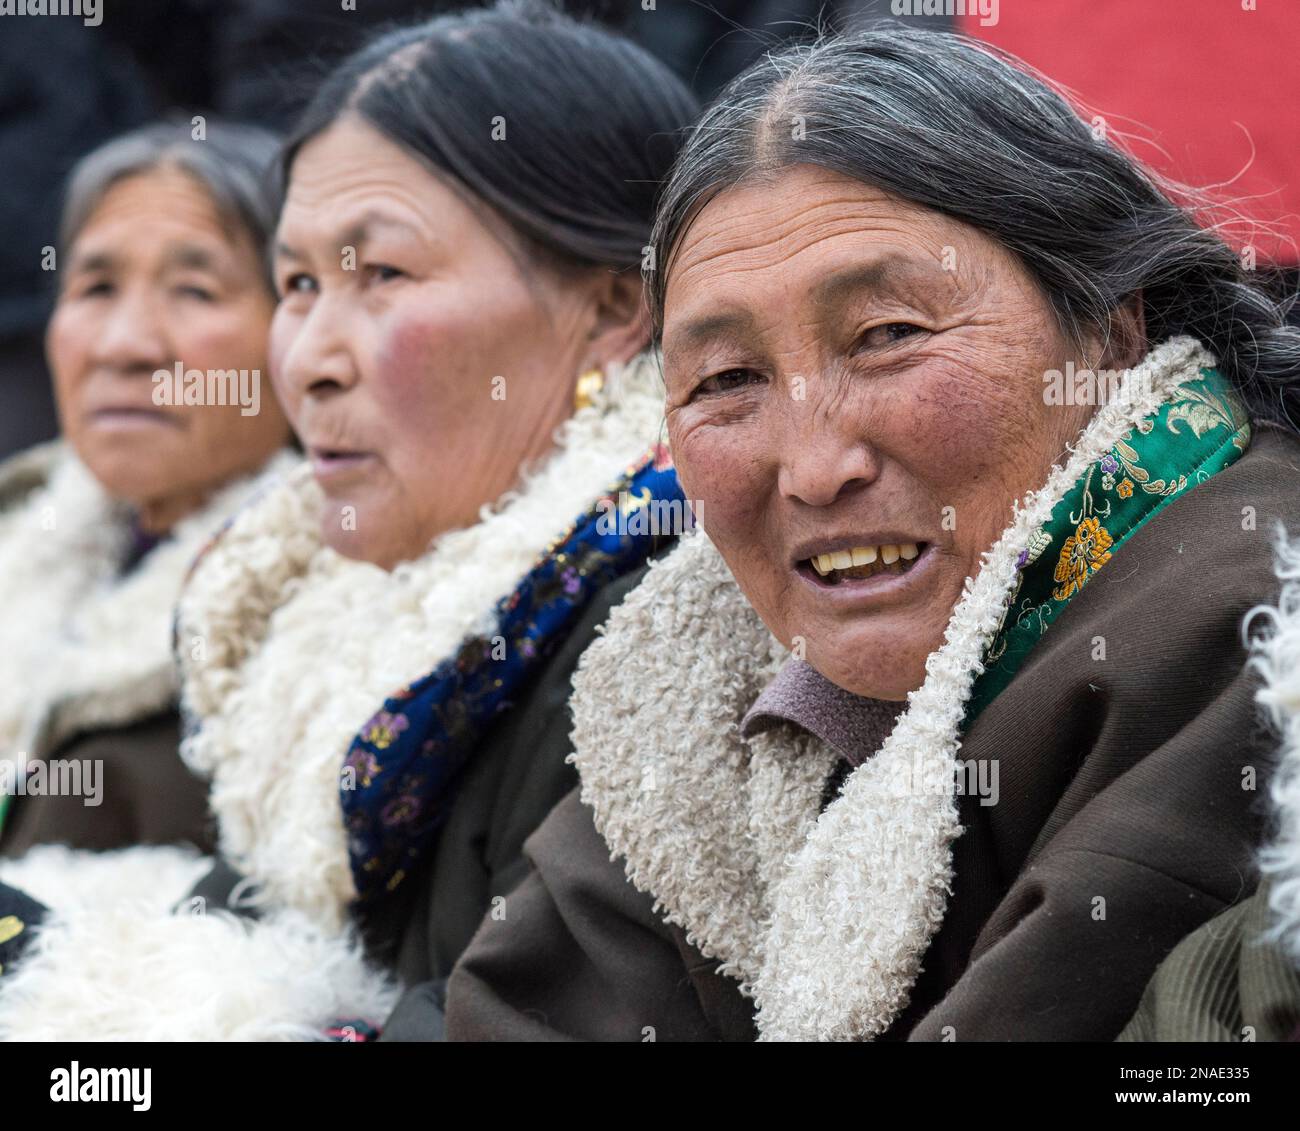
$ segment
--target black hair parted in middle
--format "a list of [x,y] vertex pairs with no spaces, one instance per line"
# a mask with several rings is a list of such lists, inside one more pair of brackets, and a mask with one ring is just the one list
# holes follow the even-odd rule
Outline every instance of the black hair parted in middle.
[[627,269],[638,266],[649,237],[656,196],[699,109],[691,91],[664,64],[618,33],[564,13],[543,0],[507,0],[492,7],[457,12],[384,33],[351,56],[324,80],[286,144],[282,166],[286,185],[301,147],[347,114],[353,114],[499,212],[520,235],[566,264]]

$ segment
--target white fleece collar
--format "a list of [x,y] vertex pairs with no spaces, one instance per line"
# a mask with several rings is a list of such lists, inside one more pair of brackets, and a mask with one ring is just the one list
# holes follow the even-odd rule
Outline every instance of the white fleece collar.
[[1283,586],[1277,607],[1260,610],[1264,620],[1271,623],[1271,630],[1255,637],[1253,663],[1264,679],[1257,699],[1269,712],[1280,735],[1279,761],[1270,783],[1274,822],[1273,835],[1261,856],[1261,870],[1270,883],[1271,936],[1280,943],[1293,962],[1300,966],[1300,537],[1288,542],[1285,531],[1278,530],[1276,569]]
[[1213,359],[1194,341],[1182,337],[1165,342],[1124,375],[1120,396],[1098,411],[1065,461],[1052,470],[1043,488],[1025,498],[955,608],[942,644],[927,664],[928,675],[878,752],[848,776],[840,795],[818,815],[823,788],[838,756],[826,743],[783,726],[743,741],[738,727],[787,654],[746,601],[707,535],[686,538],[611,615],[605,634],[585,653],[575,680],[573,737],[583,796],[614,856],[624,856],[629,877],[706,957],[717,958],[755,1002],[760,1039],[867,1039],[881,1034],[904,1008],[931,938],[943,919],[952,878],[951,843],[960,832],[955,793],[956,753],[967,700],[1014,583],[1018,555],[1077,479],[1129,429]]
[[209,802],[219,821],[221,851],[252,884],[251,900],[259,905],[296,908],[326,928],[340,926],[355,896],[338,793],[343,760],[355,735],[387,697],[432,670],[470,634],[489,626],[497,601],[511,593],[555,539],[658,439],[662,422],[662,388],[655,359],[645,355],[611,379],[594,407],[580,412],[558,432],[558,446],[538,470],[472,527],[445,535],[422,557],[391,572],[339,556],[319,538],[320,493],[306,468],[241,514],[198,564],[179,605],[177,645],[184,671],[184,707],[197,727],[182,746],[187,762],[213,779]]
[[70,736],[96,728],[125,725],[166,709],[177,699],[178,680],[171,648],[173,607],[188,567],[203,544],[255,489],[287,470],[294,458],[286,453],[274,458],[260,476],[242,478],[219,490],[203,508],[187,517],[124,578],[119,573],[131,542],[130,511],[112,500],[67,446],[56,442],[14,458],[0,470],[0,492],[18,496],[0,519],[0,592],[5,595],[3,646],[0,650],[0,757],[42,757]]

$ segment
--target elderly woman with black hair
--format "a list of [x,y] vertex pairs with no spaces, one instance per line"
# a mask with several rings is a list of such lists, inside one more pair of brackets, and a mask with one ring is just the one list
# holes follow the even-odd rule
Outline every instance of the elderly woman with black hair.
[[[177,641],[192,729],[182,752],[211,781],[210,804],[219,823],[221,862],[170,858],[82,862],[107,896],[87,906],[58,905],[32,933],[37,942],[0,975],[0,1032],[12,1037],[260,1038],[417,1032],[476,925],[524,872],[521,843],[577,779],[567,760],[570,672],[601,621],[641,572],[645,558],[689,517],[661,443],[662,393],[638,274],[657,192],[695,107],[688,90],[663,66],[623,38],[545,9],[511,4],[397,30],[364,47],[325,81],[286,149],[287,193],[275,240],[275,276],[281,299],[270,334],[273,378],[311,465],[243,510],[197,564],[178,606]],[[207,872],[184,905],[208,914],[167,914],[199,872]]]
[[[0,465],[0,587],[5,603],[0,668],[0,853],[13,857],[42,842],[106,850],[136,843],[188,841],[211,848],[203,784],[179,760],[178,679],[171,646],[173,609],[188,566],[202,545],[255,489],[290,466],[288,422],[262,376],[267,367],[267,336],[275,301],[265,253],[278,202],[271,173],[279,141],[262,130],[212,120],[198,139],[189,122],[156,124],[112,140],[82,159],[70,177],[58,244],[59,291],[45,340],[63,434],[60,440],[25,452]],[[176,367],[202,375],[188,404],[174,396]],[[207,398],[209,371],[222,375],[217,402]]]
[[449,982],[447,1034],[469,1038],[1114,1039],[1157,963],[1186,932],[1251,891],[1259,815],[1253,783],[1265,780],[1272,753],[1255,726],[1254,676],[1244,665],[1243,616],[1276,592],[1268,531],[1300,518],[1300,444],[1294,431],[1300,339],[1214,231],[1201,229],[1129,156],[1097,137],[1064,99],[1013,62],[959,38],[889,30],[775,53],[730,85],[684,149],[660,203],[651,301],[664,346],[669,437],[684,491],[702,504],[703,530],[653,566],[581,661],[572,704],[580,785],[528,842],[533,871],[507,899],[508,915],[485,920]]

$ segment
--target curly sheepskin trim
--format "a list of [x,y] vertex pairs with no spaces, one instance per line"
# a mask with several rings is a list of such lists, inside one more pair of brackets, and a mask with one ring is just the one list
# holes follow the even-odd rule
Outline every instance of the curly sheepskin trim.
[[103,854],[40,849],[0,869],[0,877],[53,906],[23,959],[0,979],[0,1037],[28,1040],[259,1040],[319,1038],[327,1024],[352,1017],[380,1024],[394,1006],[398,990],[388,976],[369,967],[346,914],[354,894],[338,800],[340,765],[353,737],[389,694],[429,671],[470,633],[486,626],[497,601],[509,593],[556,537],[659,437],[663,394],[654,359],[646,357],[612,378],[604,394],[561,429],[556,453],[472,528],[446,535],[425,556],[390,573],[338,556],[319,540],[320,495],[304,465],[245,507],[197,564],[177,610],[175,641],[184,676],[184,706],[197,728],[182,750],[192,767],[214,778],[210,797],[225,854],[255,885],[248,901],[263,912],[255,921],[177,906],[211,862],[170,848]]
[[42,757],[70,736],[95,728],[124,725],[168,708],[178,696],[178,679],[172,652],[172,616],[186,572],[198,551],[232,513],[260,488],[287,472],[297,459],[288,452],[276,455],[258,475],[236,479],[214,494],[205,506],[187,517],[124,578],[117,577],[130,540],[129,510],[111,499],[67,446],[57,442],[14,458],[0,469],[0,496],[10,496],[11,503],[0,518],[0,591],[9,603],[3,618],[5,647],[0,650],[0,756]]
[[1052,469],[1043,487],[1018,503],[1011,523],[968,581],[922,683],[879,751],[851,774],[837,798],[819,815],[822,787],[838,756],[819,740],[781,727],[744,742],[738,724],[787,654],[745,600],[708,536],[685,539],[611,615],[604,634],[582,658],[573,696],[575,760],[582,776],[582,795],[615,857],[623,856],[630,879],[707,956],[718,959],[754,1001],[761,1040],[872,1038],[884,1031],[905,1006],[930,939],[943,919],[951,882],[951,844],[960,831],[955,794],[956,759],[966,703],[1014,582],[1017,556],[1082,472],[1183,382],[1214,361],[1196,341],[1182,337],[1165,342],[1125,375],[1120,395],[1098,411],[1063,463]]
[[389,695],[432,670],[471,633],[489,626],[496,603],[511,592],[559,534],[594,502],[658,437],[662,421],[662,388],[655,359],[647,355],[612,377],[603,396],[560,428],[557,448],[523,485],[483,513],[480,523],[445,535],[422,557],[389,573],[369,564],[344,558],[320,542],[320,492],[306,469],[244,511],[197,565],[178,610],[177,647],[184,673],[184,707],[196,726],[182,750],[193,769],[212,778],[210,804],[218,819],[222,854],[255,885],[249,899],[255,906],[294,908],[325,928],[341,928],[355,894],[338,795],[342,762],[353,738]]
[[[1264,682],[1256,698],[1268,711],[1281,737],[1279,762],[1269,784],[1275,825],[1271,840],[1261,854],[1261,872],[1270,880],[1269,903],[1272,920],[1270,936],[1300,966],[1300,539],[1288,542],[1285,531],[1279,531],[1276,549],[1276,571],[1283,584],[1277,608],[1260,608],[1251,619],[1252,664],[1260,672]],[[1268,630],[1256,636],[1252,628],[1263,621]]]

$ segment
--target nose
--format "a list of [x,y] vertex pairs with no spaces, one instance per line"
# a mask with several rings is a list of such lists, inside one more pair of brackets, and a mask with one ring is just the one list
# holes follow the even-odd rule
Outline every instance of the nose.
[[778,487],[783,497],[812,506],[824,507],[867,487],[879,477],[881,457],[868,438],[865,423],[860,414],[842,402],[828,398],[818,403],[796,404],[787,416],[787,425],[780,430],[778,442],[782,445],[778,476]]
[[159,369],[166,368],[175,360],[174,349],[160,304],[146,287],[129,287],[123,289],[111,306],[92,347],[93,360],[100,367],[130,374],[151,374]]
[[348,321],[346,312],[322,293],[312,304],[310,311],[297,324],[287,348],[280,358],[276,378],[277,382],[293,399],[308,396],[325,397],[347,390],[357,382],[357,373],[349,346]]

